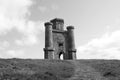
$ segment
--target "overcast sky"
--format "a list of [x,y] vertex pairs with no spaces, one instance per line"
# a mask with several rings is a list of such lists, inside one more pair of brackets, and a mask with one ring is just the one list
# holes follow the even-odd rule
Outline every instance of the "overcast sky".
[[0,0],[0,57],[3,58],[34,58],[43,59],[44,54],[43,50],[44,46],[44,26],[44,22],[48,21],[54,18],[63,18],[65,22],[65,29],[67,25],[71,25],[75,26],[75,37],[77,52],[77,58],[80,59],[120,59],[120,0]]

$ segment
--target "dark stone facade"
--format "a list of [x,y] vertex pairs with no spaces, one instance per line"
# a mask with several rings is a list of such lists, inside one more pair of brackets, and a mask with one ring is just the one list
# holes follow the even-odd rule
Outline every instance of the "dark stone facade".
[[74,34],[74,27],[72,26],[68,26],[66,31],[65,29],[64,31],[64,20],[62,19],[56,18],[50,21],[51,22],[46,22],[45,25],[45,42],[44,55],[45,57],[43,58],[48,59],[60,59],[60,56],[63,55],[63,59],[66,60],[72,59],[76,59],[76,51],[75,47]]

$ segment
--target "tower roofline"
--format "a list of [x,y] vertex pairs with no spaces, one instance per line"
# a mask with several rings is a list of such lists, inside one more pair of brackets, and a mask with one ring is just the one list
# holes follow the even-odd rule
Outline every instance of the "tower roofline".
[[67,29],[74,29],[74,26],[67,26]]
[[48,22],[44,23],[45,26],[50,25],[54,25],[50,22]]
[[64,23],[64,20],[60,18],[55,18],[49,21],[53,23],[56,22],[60,22]]

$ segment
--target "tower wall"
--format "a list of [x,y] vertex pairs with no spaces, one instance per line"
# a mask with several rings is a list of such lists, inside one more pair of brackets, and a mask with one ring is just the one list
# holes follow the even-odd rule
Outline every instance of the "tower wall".
[[54,51],[55,59],[60,59],[60,55],[63,55],[63,59],[64,59],[65,47],[66,49],[65,44],[65,38],[63,34],[65,33],[63,32],[61,32],[53,31],[53,36],[54,46],[55,50]]
[[69,59],[76,59],[76,51],[75,46],[74,33],[74,27],[73,26],[69,26],[67,27],[67,31],[68,45],[68,53]]
[[45,24],[45,46],[44,50],[45,54],[44,58],[47,59],[54,59],[54,55],[53,42],[53,38],[52,27],[52,23],[48,22],[46,23]]
[[73,26],[69,26],[68,25],[67,30],[68,31],[64,30],[64,20],[62,19],[56,18],[54,19],[49,22],[45,23],[45,46],[44,50],[45,54],[45,59],[60,59],[60,56],[63,55],[63,59],[66,60],[72,59],[76,59],[76,51],[75,47],[74,34],[74,28]]

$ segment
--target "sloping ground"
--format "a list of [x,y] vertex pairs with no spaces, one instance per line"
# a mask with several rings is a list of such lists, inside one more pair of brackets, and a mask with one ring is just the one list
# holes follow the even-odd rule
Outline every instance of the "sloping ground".
[[[94,77],[89,80],[119,80],[120,80],[120,61],[118,60],[79,60],[74,63],[77,63],[77,66],[80,67],[79,65],[82,64],[86,65],[84,66],[89,66],[89,70],[92,70],[88,72],[87,70],[88,74],[90,73],[91,76],[94,76]],[[82,79],[80,80],[88,80],[90,79],[83,79],[87,77],[85,77]],[[94,75],[98,76],[96,77],[92,74],[97,73]],[[77,80],[81,79],[79,78],[80,79],[75,79]],[[80,71],[79,75],[81,73]],[[88,69],[87,67],[86,69]],[[85,75],[87,75],[86,73]],[[96,75],[97,74],[99,75]]]
[[43,60],[33,59],[35,60],[29,59],[0,59],[0,80],[120,80],[120,61],[116,60],[72,60],[68,61],[58,60]]

